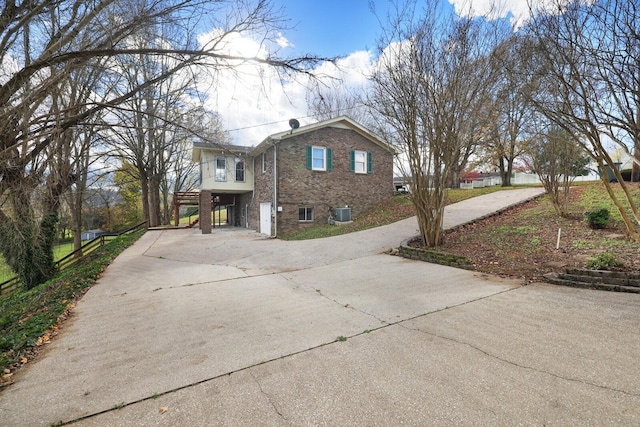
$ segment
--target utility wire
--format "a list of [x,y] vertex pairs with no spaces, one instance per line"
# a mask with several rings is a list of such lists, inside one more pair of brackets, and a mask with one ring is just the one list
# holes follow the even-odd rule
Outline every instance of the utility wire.
[[[283,120],[273,122],[253,125],[248,126],[244,127],[227,130],[227,132],[231,132],[249,129],[265,126],[273,125],[288,122],[288,118]],[[352,110],[361,106],[365,106],[362,104],[360,105],[347,108],[342,108],[339,110],[343,111]],[[313,117],[315,115],[309,115],[305,116],[299,117],[299,119],[305,119]],[[335,111],[330,111],[331,114],[335,113]]]

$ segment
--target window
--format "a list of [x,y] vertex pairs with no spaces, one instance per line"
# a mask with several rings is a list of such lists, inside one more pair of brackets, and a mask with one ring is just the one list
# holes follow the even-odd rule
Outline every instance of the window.
[[216,167],[215,172],[215,181],[227,181],[227,180],[226,157],[216,157],[215,162]]
[[369,152],[359,151],[350,151],[350,171],[360,174],[364,174],[366,173],[371,174],[373,165],[373,153]]
[[313,221],[313,208],[307,207],[302,207],[304,208],[299,208],[299,222],[308,222]]
[[354,154],[354,172],[357,173],[366,173],[366,153],[362,151],[355,151]]
[[326,170],[325,163],[325,157],[326,151],[324,148],[316,147],[312,147],[312,170]]
[[244,182],[245,180],[245,163],[243,159],[237,158],[235,160],[235,181],[238,182]]
[[332,148],[311,146],[307,146],[306,157],[307,169],[319,171],[328,171],[332,170]]
[[267,168],[266,161],[266,153],[262,153],[262,172],[265,173]]

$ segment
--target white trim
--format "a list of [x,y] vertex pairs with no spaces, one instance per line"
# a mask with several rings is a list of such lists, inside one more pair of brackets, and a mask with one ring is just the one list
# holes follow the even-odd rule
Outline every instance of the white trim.
[[260,154],[270,147],[273,141],[279,141],[304,134],[310,132],[323,128],[328,127],[347,129],[351,129],[364,137],[373,143],[390,152],[396,155],[396,151],[387,143],[383,139],[369,131],[345,115],[335,118],[299,127],[299,128],[285,131],[274,134],[266,138],[253,149],[253,153]]
[[[244,158],[236,157],[234,159],[234,181],[237,182],[242,182],[242,183],[246,182],[246,161]],[[243,164],[242,172],[243,176],[241,181],[237,179],[238,171],[238,166],[239,162]]]
[[[227,176],[228,172],[227,167],[228,169],[228,164],[226,156],[215,156],[214,159],[214,180],[217,182],[227,182],[228,180]],[[219,179],[218,176],[218,171],[223,169],[218,169],[218,159],[224,159],[225,164],[224,167],[224,179]]]
[[[367,174],[367,152],[365,151],[358,150],[354,150],[354,173],[359,174]],[[361,162],[358,161],[357,156],[360,154],[363,158]],[[358,171],[358,164],[362,163],[362,170]]]
[[[318,171],[326,171],[327,169],[327,147],[313,146],[311,148],[311,170]],[[323,165],[321,168],[315,166],[315,162],[313,161],[317,158],[315,157],[314,156],[314,150],[318,149],[316,150],[322,150],[323,158],[322,157]]]
[[[298,218],[298,222],[305,222],[303,223],[309,222],[313,222],[314,220],[314,208],[312,207],[299,207]],[[310,213],[311,218],[309,219],[300,219],[300,212],[301,208],[305,210],[305,218],[306,218],[308,213]]]

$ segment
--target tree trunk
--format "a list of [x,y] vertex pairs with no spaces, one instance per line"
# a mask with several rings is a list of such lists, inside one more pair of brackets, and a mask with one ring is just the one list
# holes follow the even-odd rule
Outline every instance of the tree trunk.
[[82,247],[82,242],[81,238],[82,232],[82,205],[77,202],[78,194],[72,193],[69,198],[72,221],[71,227],[73,236],[73,247],[76,252],[76,257],[78,258],[82,256],[81,245]]
[[634,156],[636,160],[632,164],[631,181],[634,182],[639,182],[640,180],[640,165],[637,163],[640,162],[640,151],[637,146],[636,146],[634,150]]
[[498,167],[499,165],[499,171],[501,179],[501,185],[502,187],[506,187],[511,186],[511,178],[510,173],[507,169],[507,167],[505,164],[505,158],[501,155],[499,162]]
[[508,187],[512,186],[511,181],[513,170],[514,157],[510,157],[507,161],[507,167],[504,175],[502,178],[503,187]]
[[160,204],[159,195],[160,191],[159,184],[159,180],[156,176],[152,176],[149,181],[148,195],[149,209],[149,227],[156,227],[160,225]]
[[150,221],[149,198],[149,184],[146,176],[142,175],[141,171],[140,181],[141,187],[141,194],[143,214],[144,219],[150,227],[151,225]]

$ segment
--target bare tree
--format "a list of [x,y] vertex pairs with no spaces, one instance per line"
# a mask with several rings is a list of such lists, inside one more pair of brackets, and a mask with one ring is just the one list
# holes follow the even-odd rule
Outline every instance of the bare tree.
[[[248,61],[275,67],[284,73],[304,72],[321,58],[301,57],[288,59],[270,56],[248,58],[231,54],[225,49],[225,41],[233,34],[241,33],[262,34],[264,43],[276,36],[282,22],[281,17],[268,0],[258,0],[253,6],[244,1],[176,0],[25,0],[4,2],[0,7],[0,197],[4,201],[0,209],[0,249],[14,270],[20,273],[26,286],[31,287],[53,274],[51,239],[57,223],[57,211],[62,195],[74,182],[71,175],[52,169],[51,154],[67,155],[60,145],[73,129],[80,129],[98,113],[116,109],[129,99],[189,67],[202,66],[212,69],[231,68]],[[90,89],[94,96],[78,105],[60,104],[54,95],[73,72],[90,68],[106,73],[101,61],[109,58],[108,66],[123,55],[143,55],[149,58],[172,58],[167,67],[161,68],[125,92],[115,92],[106,82]],[[130,43],[143,30],[164,25],[182,29],[164,42],[142,47]],[[198,44],[194,28],[207,16],[217,28],[206,43]],[[44,182],[48,188],[38,210],[34,209],[32,196],[36,187]],[[31,217],[35,221],[22,221]]]
[[492,54],[491,66],[495,68],[496,82],[493,90],[491,103],[487,111],[486,126],[483,130],[483,145],[479,154],[483,161],[494,166],[499,170],[503,187],[511,186],[511,178],[516,159],[524,153],[525,147],[523,143],[531,132],[532,114],[533,109],[529,100],[529,95],[532,86],[536,82],[527,79],[528,73],[522,71],[527,66],[526,57],[529,49],[524,40],[518,33],[514,33],[498,46]]
[[545,131],[527,141],[526,147],[525,160],[536,173],[540,179],[554,207],[556,214],[563,217],[568,215],[567,209],[570,193],[570,187],[576,176],[585,175],[589,172],[586,168],[590,160],[574,136],[568,133],[563,129],[552,125]]
[[482,20],[441,15],[442,5],[436,0],[427,2],[418,14],[418,2],[410,2],[398,6],[396,15],[389,22],[379,43],[378,66],[372,77],[373,87],[369,103],[384,119],[388,131],[386,135],[406,157],[406,174],[411,183],[411,197],[416,209],[421,236],[427,246],[437,246],[441,243],[443,214],[446,197],[446,189],[452,178],[471,155],[478,140],[481,112],[487,101],[492,76],[489,64],[489,55],[495,45],[495,32],[486,26],[486,21]]
[[364,99],[366,91],[363,87],[359,89],[355,88],[350,89],[346,88],[343,81],[339,79],[331,79],[323,83],[317,82],[315,83],[312,90],[307,93],[307,101],[309,114],[317,120],[326,120],[344,115],[349,117],[359,123],[369,127],[372,121],[370,112]]
[[535,43],[535,59],[529,67],[541,84],[531,96],[536,108],[550,121],[570,134],[576,135],[586,151],[604,172],[606,165],[614,171],[624,194],[622,200],[614,191],[605,174],[603,174],[603,183],[625,223],[627,234],[636,241],[640,240],[640,215],[627,186],[620,175],[605,145],[606,141],[612,141],[627,152],[635,150],[634,162],[638,163],[637,153],[640,146],[640,92],[639,31],[640,19],[636,3],[622,0],[600,0],[587,3],[581,1],[557,2],[549,10],[537,13],[527,28],[527,33]]

